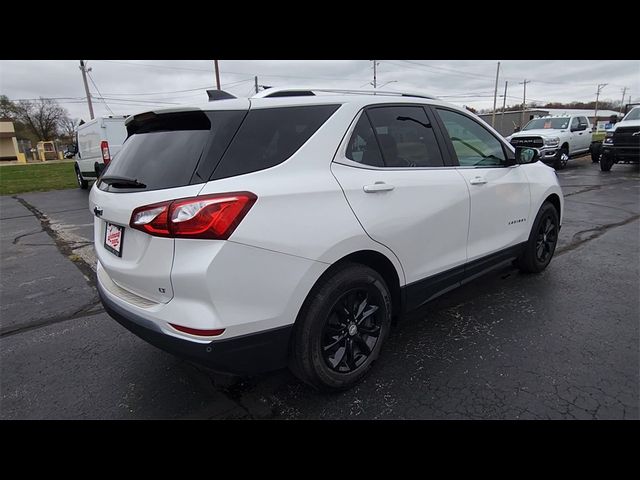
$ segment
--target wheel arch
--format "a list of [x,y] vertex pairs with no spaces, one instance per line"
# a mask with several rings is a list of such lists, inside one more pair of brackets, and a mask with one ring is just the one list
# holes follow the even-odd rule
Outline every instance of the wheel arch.
[[543,203],[548,202],[552,204],[556,209],[558,213],[558,217],[562,219],[562,208],[560,198],[556,193],[552,193],[546,197]]
[[312,295],[316,288],[322,281],[344,265],[350,263],[355,263],[363,265],[373,269],[382,276],[389,289],[391,295],[393,314],[394,316],[400,313],[403,307],[403,300],[402,291],[400,283],[401,273],[397,271],[396,267],[388,257],[379,251],[365,249],[352,252],[340,258],[331,264],[320,276],[315,282],[300,308],[296,322],[297,323],[299,315],[308,299]]

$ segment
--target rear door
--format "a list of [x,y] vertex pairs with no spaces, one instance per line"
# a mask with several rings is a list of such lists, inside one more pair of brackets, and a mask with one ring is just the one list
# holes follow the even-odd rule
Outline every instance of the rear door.
[[498,140],[497,135],[493,133],[479,121],[470,116],[456,110],[438,107],[437,112],[450,141],[449,146],[459,163],[457,169],[468,185],[471,203],[468,245],[468,261],[473,262],[494,253],[500,252],[527,240],[533,218],[528,218],[530,203],[530,191],[524,165],[505,166],[507,156],[513,156],[513,152]]
[[583,116],[578,117],[580,131],[576,132],[578,134],[578,138],[579,150],[584,151],[588,150],[590,146],[591,142],[592,135],[590,130],[590,126],[587,118]]
[[444,140],[439,131],[435,129],[427,110],[421,106],[410,106],[406,105],[369,107],[359,115],[332,165],[332,171],[340,184],[352,209],[368,235],[394,252],[402,264],[407,283],[418,287],[412,288],[413,298],[407,298],[410,307],[414,307],[451,283],[452,278],[441,279],[441,284],[419,281],[446,271],[454,271],[466,263],[466,247],[469,217],[469,193],[464,180],[450,164],[449,156],[443,153]]
[[77,139],[78,143],[79,151],[77,162],[82,172],[92,173],[95,171],[94,164],[97,161],[102,161],[100,149],[100,143],[102,136],[100,119],[95,119],[88,123],[79,127]]
[[[118,155],[106,168],[100,180],[92,189],[90,197],[90,208],[96,216],[94,222],[94,240],[98,261],[115,284],[139,296],[157,302],[167,302],[174,296],[170,278],[174,255],[174,239],[152,236],[129,227],[132,212],[138,207],[171,200],[198,195],[246,114],[246,110],[226,110],[213,112],[192,111],[161,114],[144,114],[133,118],[128,126],[129,136]],[[134,180],[140,184],[135,189],[128,183],[113,180],[119,177]]]
[[108,118],[103,120],[104,124],[104,139],[108,142],[110,155],[112,159],[120,150],[127,137],[127,131],[125,125],[125,118]]

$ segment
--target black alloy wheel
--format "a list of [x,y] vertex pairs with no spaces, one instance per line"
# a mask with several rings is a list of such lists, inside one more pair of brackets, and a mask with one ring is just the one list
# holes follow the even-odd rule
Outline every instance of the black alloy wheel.
[[390,290],[380,273],[368,266],[356,263],[345,262],[329,269],[313,287],[299,312],[292,334],[290,351],[289,367],[296,376],[314,388],[325,391],[343,390],[353,386],[365,377],[370,368],[379,357],[382,347],[391,327],[392,303]]
[[541,263],[545,263],[548,257],[552,255],[555,250],[557,239],[557,228],[551,215],[547,215],[540,223],[536,240],[536,259]]
[[379,304],[383,301],[378,291],[371,288],[355,288],[344,293],[335,303],[330,312],[322,334],[321,345],[324,360],[330,369],[339,373],[350,373],[355,371],[364,364],[374,349],[379,338],[381,330],[381,320],[378,312],[380,308]]
[[538,273],[544,270],[550,262],[555,252],[557,244],[560,227],[559,216],[559,212],[551,202],[547,201],[541,207],[535,219],[528,239],[520,256],[516,259],[515,264],[522,272],[529,273]]

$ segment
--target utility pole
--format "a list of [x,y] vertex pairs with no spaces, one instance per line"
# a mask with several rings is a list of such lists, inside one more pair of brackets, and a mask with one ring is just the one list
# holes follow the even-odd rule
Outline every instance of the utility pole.
[[597,116],[598,110],[598,106],[600,91],[608,84],[604,83],[606,84],[598,84],[597,89],[596,101],[595,105],[594,120],[597,127],[598,118]]
[[622,100],[621,102],[620,113],[622,113],[624,109],[624,100],[627,89],[627,87],[624,87],[622,91]]
[[503,103],[501,116],[500,125],[500,130],[502,134],[504,116],[506,105],[507,91],[508,81],[505,81],[505,89],[503,99]]
[[258,76],[256,76],[254,77],[255,83],[255,93],[257,94],[259,91],[258,80]]
[[85,90],[89,111],[91,120],[95,119],[94,118],[94,113],[91,99],[91,95],[89,89],[86,76],[86,72],[91,71],[91,68],[86,69],[85,66],[84,60],[80,60],[80,69],[82,73]]
[[375,90],[377,87],[377,66],[378,62],[375,60],[373,60],[373,86]]
[[220,90],[221,85],[220,84],[220,78],[219,73],[218,60],[214,60],[214,64],[216,80],[217,89]]
[[521,122],[520,128],[521,130],[524,126],[525,111],[526,105],[526,85],[531,82],[530,80],[526,80],[526,77],[523,82],[519,82],[519,84],[523,84],[524,86],[523,101],[522,109]]
[[498,62],[496,76],[494,94],[494,99],[492,117],[492,127],[495,127],[495,121],[496,107],[497,95],[498,83],[500,66],[500,62]]

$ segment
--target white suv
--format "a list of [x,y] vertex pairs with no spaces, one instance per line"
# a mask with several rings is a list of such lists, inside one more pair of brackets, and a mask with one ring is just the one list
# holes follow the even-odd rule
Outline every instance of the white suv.
[[345,389],[361,379],[377,357],[395,316],[420,306],[439,295],[465,283],[498,264],[515,259],[521,271],[540,272],[549,264],[555,249],[562,218],[563,198],[554,170],[537,161],[536,149],[514,149],[494,130],[467,110],[428,97],[377,91],[376,95],[329,90],[269,89],[249,99],[225,98],[199,106],[155,111],[128,117],[128,139],[90,192],[90,207],[95,215],[98,290],[106,311],[124,326],[152,344],[224,373],[249,374],[288,366],[307,383],[322,389]]

